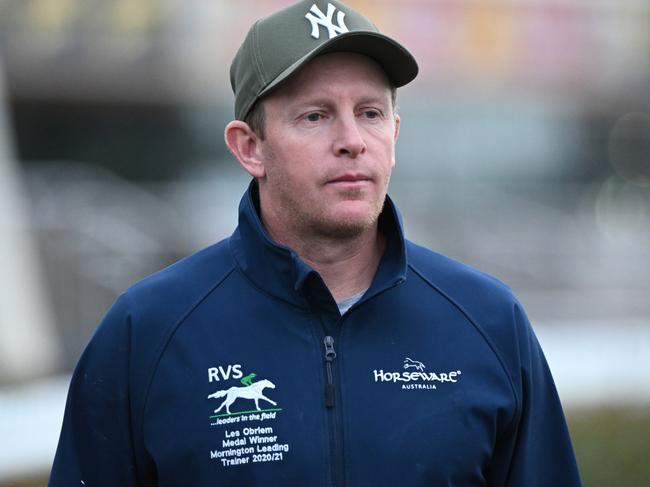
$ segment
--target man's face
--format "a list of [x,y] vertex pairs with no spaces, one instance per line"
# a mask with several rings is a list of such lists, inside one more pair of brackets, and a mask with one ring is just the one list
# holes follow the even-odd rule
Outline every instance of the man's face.
[[332,53],[317,57],[302,69],[287,83],[264,99],[266,137],[260,144],[260,152],[265,170],[264,176],[259,179],[262,216],[271,233],[288,232],[299,237],[348,238],[373,227],[383,206],[392,169],[395,163],[394,149],[399,127],[399,118],[394,114],[389,83],[382,69],[368,57],[352,53]]

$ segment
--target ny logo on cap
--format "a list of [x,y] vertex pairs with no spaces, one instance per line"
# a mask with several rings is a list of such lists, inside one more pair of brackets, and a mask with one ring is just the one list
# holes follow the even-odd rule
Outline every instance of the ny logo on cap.
[[330,3],[328,3],[326,15],[320,10],[316,4],[313,4],[309,12],[305,16],[306,19],[310,21],[312,29],[311,36],[316,39],[320,39],[320,32],[319,25],[327,28],[329,37],[330,39],[338,35],[349,31],[344,21],[345,12],[339,10],[337,13],[337,21],[338,25],[333,25],[333,17],[336,7]]

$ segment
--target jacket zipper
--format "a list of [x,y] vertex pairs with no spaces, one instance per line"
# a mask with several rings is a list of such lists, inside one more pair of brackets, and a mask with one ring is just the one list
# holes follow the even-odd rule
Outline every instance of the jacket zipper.
[[335,389],[333,375],[333,362],[336,357],[336,353],[334,347],[334,340],[332,336],[325,336],[324,340],[325,348],[326,377],[327,381],[325,387],[325,404],[327,408],[333,408],[335,403]]
[[334,380],[334,361],[336,357],[336,352],[334,346],[334,339],[331,335],[326,335],[323,340],[325,348],[325,363],[326,373],[325,396],[325,405],[329,421],[330,439],[331,477],[333,487],[339,487],[344,485],[343,454],[341,420],[341,406],[339,402],[339,408],[335,408],[336,386]]

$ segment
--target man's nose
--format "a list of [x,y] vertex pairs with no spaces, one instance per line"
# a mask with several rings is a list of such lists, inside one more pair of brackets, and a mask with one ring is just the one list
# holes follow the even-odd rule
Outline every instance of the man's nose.
[[355,158],[366,151],[366,144],[359,127],[357,117],[352,114],[339,117],[335,126],[335,135],[333,147],[334,151],[337,156],[346,156],[351,158]]

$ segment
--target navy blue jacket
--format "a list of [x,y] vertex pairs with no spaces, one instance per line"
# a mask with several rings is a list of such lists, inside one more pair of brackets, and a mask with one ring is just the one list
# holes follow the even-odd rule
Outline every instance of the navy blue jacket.
[[520,304],[507,287],[487,275],[404,240],[397,208],[388,200],[379,222],[388,242],[373,283],[362,299],[342,317],[322,278],[292,251],[271,241],[256,213],[254,189],[250,189],[241,201],[239,226],[230,237],[138,283],[120,296],[97,330],[81,358],[72,379],[50,486],[347,486],[578,486],[580,482],[563,413],[546,361]]

